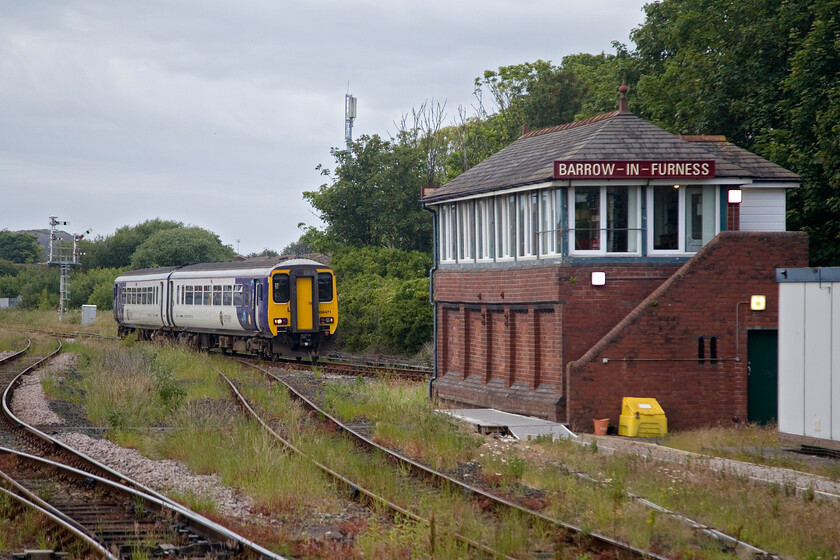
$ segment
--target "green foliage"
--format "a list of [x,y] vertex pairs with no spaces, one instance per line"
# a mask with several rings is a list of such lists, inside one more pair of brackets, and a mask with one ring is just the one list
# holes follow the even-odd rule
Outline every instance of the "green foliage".
[[550,62],[538,60],[535,62],[501,67],[496,71],[485,71],[483,77],[475,80],[475,90],[488,89],[499,110],[498,114],[502,138],[509,138],[505,145],[520,135],[522,125],[526,124],[535,128],[542,128],[572,121],[579,108],[581,95],[570,73],[566,68],[553,66]]
[[[115,278],[121,273],[121,269],[104,269],[71,272],[71,284],[69,306],[73,309],[85,304],[94,304],[99,309],[113,309],[113,287]],[[92,297],[96,293],[96,298]],[[92,299],[96,299],[95,303]]]
[[354,352],[371,348],[407,353],[416,353],[432,337],[432,309],[429,304],[428,271],[432,264],[431,257],[425,253],[366,247],[360,249],[346,247],[335,254],[331,262],[339,282],[339,301],[340,327],[338,331],[338,343]]
[[103,237],[98,236],[92,240],[83,240],[78,244],[83,255],[82,262],[86,269],[101,268],[120,268],[129,266],[132,261],[132,256],[139,246],[153,235],[161,231],[185,227],[183,223],[156,218],[133,226],[124,226],[116,230],[113,235]]
[[15,269],[16,275],[0,276],[0,297],[11,297],[22,296],[21,307],[25,309],[52,309],[58,307],[59,277],[59,269],[45,265],[17,265]]
[[840,265],[840,141],[840,26],[840,2],[828,0],[810,2],[809,26],[799,37],[794,54],[789,60],[790,72],[781,83],[785,98],[780,107],[784,124],[776,129],[763,131],[761,139],[767,152],[778,158],[779,162],[800,174],[805,181],[801,188],[790,193],[788,199],[789,227],[803,230],[810,236],[811,265]]
[[[374,136],[363,136],[345,149],[333,149],[331,153],[336,160],[335,179],[331,184],[322,184],[318,191],[306,191],[303,196],[320,214],[327,227],[325,234],[331,242],[358,247],[370,246],[427,251],[431,249],[431,215],[423,211],[419,198],[421,186],[425,183],[425,155],[422,148],[405,142],[393,143]],[[329,170],[322,170],[323,175],[330,176]]]
[[[4,259],[0,259],[0,277],[9,276],[14,276],[18,273],[18,268],[15,264],[10,261]],[[7,295],[2,297],[8,297]]]
[[0,230],[0,260],[9,261],[13,263],[35,263],[43,260],[44,250],[38,242],[37,237],[30,233],[16,233],[5,230]]
[[699,3],[688,0],[668,0],[645,5],[646,22],[631,35],[637,47],[638,83],[634,97],[636,112],[672,132],[691,134],[722,134],[733,142],[797,173],[805,180],[801,188],[789,193],[788,229],[806,231],[811,239],[811,265],[840,265],[840,142],[840,71],[840,3],[836,0],[808,0],[797,2],[778,0],[752,0],[745,2],[714,0]]
[[263,250],[257,253],[251,253],[247,255],[247,258],[270,257],[274,257],[279,256],[278,252],[271,249],[265,248]]
[[134,253],[131,260],[131,267],[137,269],[165,266],[173,266],[204,262],[218,262],[232,260],[235,255],[233,249],[223,245],[217,235],[201,228],[195,227],[165,229],[154,233],[139,246]]

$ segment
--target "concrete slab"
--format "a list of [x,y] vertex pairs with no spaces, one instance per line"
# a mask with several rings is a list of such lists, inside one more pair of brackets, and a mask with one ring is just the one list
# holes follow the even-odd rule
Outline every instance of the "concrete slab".
[[577,438],[578,436],[561,424],[535,418],[505,412],[494,409],[443,409],[438,412],[450,415],[474,425],[482,433],[504,432],[508,433],[521,440],[528,440],[543,436],[551,435],[553,439]]

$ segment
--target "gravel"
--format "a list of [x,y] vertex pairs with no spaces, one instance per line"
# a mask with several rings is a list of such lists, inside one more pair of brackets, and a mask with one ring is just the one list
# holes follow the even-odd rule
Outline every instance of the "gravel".
[[[138,451],[121,447],[107,440],[72,431],[54,434],[57,439],[96,460],[148,487],[164,494],[175,492],[182,495],[191,493],[199,497],[209,497],[216,505],[219,514],[237,519],[254,518],[252,501],[246,496],[227,486],[223,485],[217,475],[195,475],[181,462],[170,460],[151,460],[141,455]],[[41,386],[41,376],[45,374],[56,374],[60,376],[75,366],[75,356],[68,354],[60,354],[47,365],[23,378],[20,388],[16,390],[11,404],[12,410],[22,421],[42,428],[65,426],[64,420],[51,409]]]

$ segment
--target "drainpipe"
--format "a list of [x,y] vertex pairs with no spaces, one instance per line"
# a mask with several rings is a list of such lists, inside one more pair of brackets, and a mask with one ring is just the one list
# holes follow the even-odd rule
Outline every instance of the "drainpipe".
[[429,303],[433,308],[433,374],[429,382],[429,399],[432,400],[433,388],[433,383],[437,380],[438,376],[437,343],[437,314],[436,305],[434,301],[434,275],[437,269],[438,255],[437,219],[437,212],[434,210],[424,205],[423,208],[433,214],[433,265],[429,272]]

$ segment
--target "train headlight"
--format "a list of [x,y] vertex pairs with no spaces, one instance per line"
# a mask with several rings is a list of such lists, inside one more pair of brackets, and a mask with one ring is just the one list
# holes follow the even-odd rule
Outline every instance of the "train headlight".
[[333,317],[326,316],[328,317],[320,317],[320,324],[331,324],[335,321]]
[[288,325],[288,318],[275,318],[273,322],[274,322],[275,325],[280,326]]

